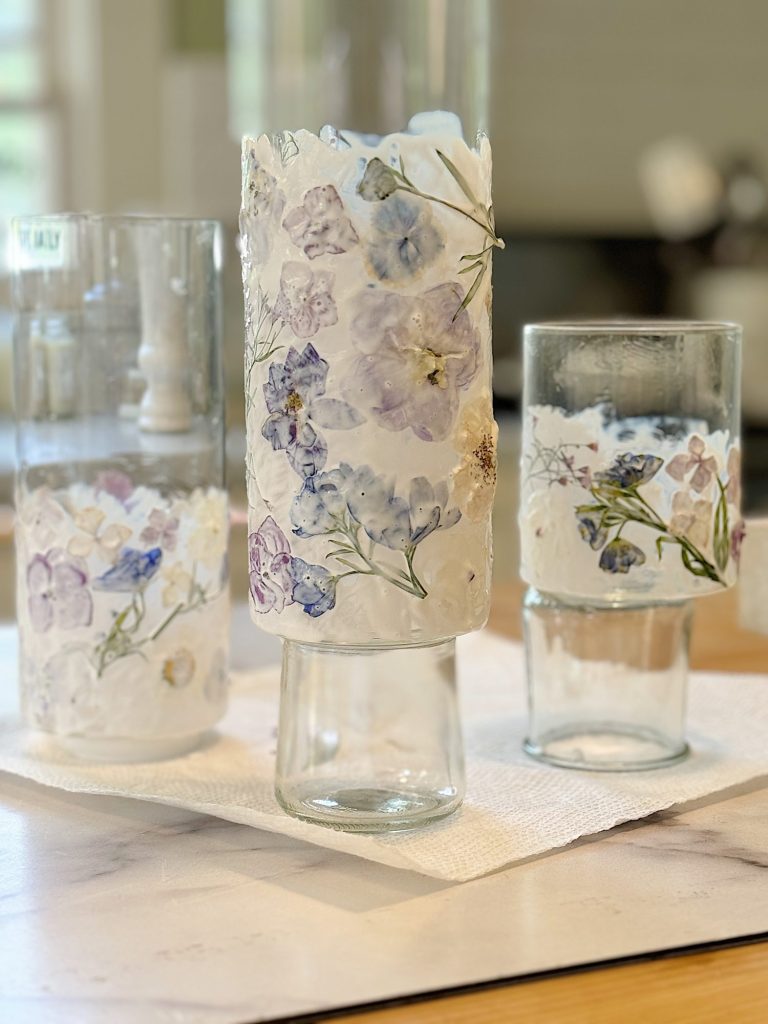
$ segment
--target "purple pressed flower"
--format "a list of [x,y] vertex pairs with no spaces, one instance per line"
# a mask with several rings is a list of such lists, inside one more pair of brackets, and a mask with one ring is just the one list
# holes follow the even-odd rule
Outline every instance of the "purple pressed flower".
[[579,533],[583,540],[589,543],[590,547],[594,550],[598,550],[604,546],[608,537],[608,532],[606,528],[601,525],[600,517],[587,514],[577,514],[577,520]]
[[132,496],[134,489],[133,481],[130,476],[118,470],[106,470],[97,474],[94,484],[96,492],[105,492],[124,504]]
[[147,545],[155,545],[172,552],[176,548],[178,528],[180,524],[178,517],[172,515],[168,512],[154,507],[150,513],[148,519],[148,526],[144,528],[140,536],[141,542]]
[[302,558],[294,557],[291,561],[289,570],[293,585],[292,596],[294,601],[303,606],[303,610],[312,617],[318,617],[335,606],[337,579],[324,567],[307,563]]
[[605,572],[627,574],[633,565],[642,566],[646,560],[645,555],[641,549],[632,543],[623,539],[617,538],[607,544],[603,549],[599,562],[599,568]]
[[280,291],[274,307],[275,316],[289,324],[294,334],[300,338],[308,338],[314,336],[321,327],[335,325],[338,319],[337,308],[331,293],[335,276],[327,271],[313,272],[311,268],[304,263],[296,262],[288,262],[283,265],[280,282]]
[[357,405],[365,408],[380,425],[391,431],[410,429],[424,441],[443,441],[453,426],[459,403],[459,392],[471,383],[478,370],[479,337],[465,309],[458,311],[464,296],[462,289],[454,282],[435,286],[419,296],[408,296],[386,291],[366,291],[357,295],[351,335],[359,355],[351,370],[347,392]]
[[248,539],[249,559],[249,587],[255,611],[261,614],[274,610],[279,613],[293,601],[292,593],[294,584],[290,571],[292,558],[289,541],[271,516],[267,516],[256,531],[250,534]]
[[300,354],[294,347],[289,348],[284,363],[275,362],[270,367],[268,380],[263,386],[265,401],[270,414],[262,427],[262,436],[271,443],[274,450],[285,450],[293,469],[303,477],[311,477],[323,468],[327,457],[327,444],[317,430],[316,426],[334,429],[350,429],[363,421],[363,417],[345,401],[323,397],[325,392],[328,364],[318,353],[312,344],[308,343]]
[[88,580],[86,566],[82,559],[70,557],[62,549],[53,548],[44,555],[38,554],[32,559],[27,568],[28,608],[33,629],[38,632],[45,632],[54,625],[61,630],[89,626],[92,620],[93,608],[92,598],[87,586]]
[[378,207],[372,221],[372,234],[367,253],[371,269],[380,280],[399,282],[411,278],[435,260],[444,247],[442,237],[434,225],[431,212],[427,204],[400,196],[392,196]]
[[656,475],[664,462],[660,457],[648,454],[638,455],[630,453],[622,453],[616,457],[611,465],[607,470],[594,474],[594,480],[600,485],[606,485],[611,488],[627,488],[634,487],[649,481]]
[[288,232],[292,242],[301,248],[310,259],[326,254],[340,254],[346,252],[358,243],[358,236],[347,215],[342,202],[334,186],[326,185],[310,189],[304,196],[303,205],[291,211],[283,222],[283,226]]
[[129,548],[123,549],[115,565],[93,581],[94,589],[112,592],[135,592],[143,589],[159,570],[162,559],[162,550],[158,547],[145,551]]

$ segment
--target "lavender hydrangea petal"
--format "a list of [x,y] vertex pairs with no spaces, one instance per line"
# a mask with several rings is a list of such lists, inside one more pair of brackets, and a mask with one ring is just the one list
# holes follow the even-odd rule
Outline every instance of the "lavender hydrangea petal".
[[433,262],[444,247],[442,237],[434,225],[431,213],[426,203],[416,201],[397,195],[390,198],[378,208],[372,223],[373,235],[367,251],[370,267],[380,280],[398,282],[411,278]]
[[309,412],[311,419],[323,428],[347,430],[353,428],[365,421],[365,417],[356,409],[347,402],[339,399],[321,398],[312,402]]

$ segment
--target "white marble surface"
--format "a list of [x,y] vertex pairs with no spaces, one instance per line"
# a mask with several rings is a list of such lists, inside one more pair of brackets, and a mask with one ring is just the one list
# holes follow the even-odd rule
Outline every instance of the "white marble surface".
[[[2,774],[0,778],[0,1016],[5,1024],[155,1024],[209,1024],[268,1020],[393,997],[768,930],[768,785],[752,785],[686,809],[625,827],[492,876],[461,885],[451,885],[201,815],[124,799],[66,794]],[[240,647],[242,668],[275,653],[253,643]]]

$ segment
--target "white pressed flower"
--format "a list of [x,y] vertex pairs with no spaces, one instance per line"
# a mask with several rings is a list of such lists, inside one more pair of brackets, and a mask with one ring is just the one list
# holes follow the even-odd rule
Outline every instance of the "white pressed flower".
[[228,539],[228,508],[227,497],[224,492],[211,489],[205,492],[201,491],[194,492],[191,498],[192,512],[196,526],[189,540],[188,551],[191,557],[212,569],[216,568],[226,551]]
[[192,577],[179,561],[161,572],[162,578],[167,582],[162,592],[162,599],[164,607],[169,607],[184,602],[188,598],[192,581]]
[[453,439],[455,450],[462,457],[461,462],[451,473],[453,499],[467,518],[474,522],[480,522],[490,513],[494,500],[497,466],[496,446],[499,428],[493,418],[492,404],[490,392],[486,389],[478,397],[466,404],[460,415]]
[[75,525],[83,532],[70,540],[67,546],[69,553],[77,557],[88,558],[94,551],[106,562],[113,564],[124,543],[131,536],[132,531],[129,527],[118,524],[111,524],[101,529],[106,516],[102,510],[94,506],[90,506],[78,510],[74,516]]

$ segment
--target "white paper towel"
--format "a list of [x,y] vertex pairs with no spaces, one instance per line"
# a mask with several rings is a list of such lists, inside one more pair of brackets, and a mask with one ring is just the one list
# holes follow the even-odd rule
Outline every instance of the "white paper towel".
[[462,809],[450,818],[417,832],[378,836],[351,835],[296,821],[280,811],[272,793],[279,682],[277,668],[235,675],[230,711],[207,745],[191,755],[160,763],[111,766],[82,763],[62,752],[47,737],[29,735],[22,729],[15,706],[15,654],[11,630],[0,632],[0,676],[4,683],[0,700],[0,769],[69,791],[130,797],[170,804],[305,840],[311,843],[446,880],[460,881],[470,879],[631,820],[768,774],[768,676],[692,674],[688,734],[694,752],[688,760],[670,768],[630,774],[591,773],[546,767],[527,758],[520,749],[526,722],[522,647],[485,631],[459,640],[459,662],[469,790]]

